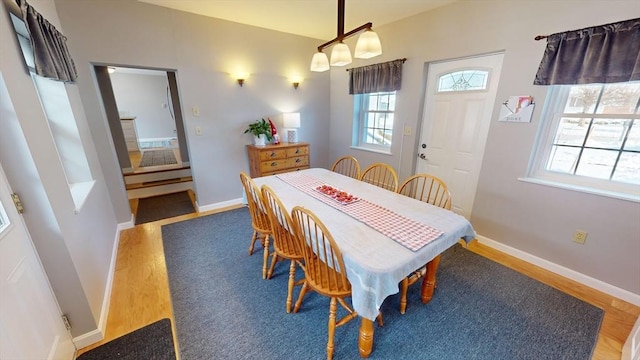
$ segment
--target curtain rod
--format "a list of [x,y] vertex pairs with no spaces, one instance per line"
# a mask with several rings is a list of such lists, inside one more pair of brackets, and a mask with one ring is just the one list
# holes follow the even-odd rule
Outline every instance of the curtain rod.
[[[407,58],[400,58],[402,59],[397,59],[389,61],[387,62],[402,61],[403,63],[406,62]],[[348,68],[350,69],[345,69],[347,72],[355,68]]]
[[538,41],[543,39],[548,38],[548,35],[539,35],[535,37],[534,40]]

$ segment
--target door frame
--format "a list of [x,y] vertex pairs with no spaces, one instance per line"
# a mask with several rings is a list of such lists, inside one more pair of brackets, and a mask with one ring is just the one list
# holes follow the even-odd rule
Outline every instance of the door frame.
[[129,158],[123,131],[120,125],[120,117],[113,88],[108,70],[109,67],[115,67],[145,70],[151,70],[165,73],[167,77],[176,130],[181,160],[184,166],[190,166],[190,161],[186,136],[185,127],[177,81],[177,70],[135,66],[100,64],[92,64],[96,78],[97,89],[100,96],[107,120],[107,124],[109,129],[119,165],[124,173],[133,172],[133,167]]
[[[411,168],[412,174],[415,174],[417,169],[419,158],[421,140],[423,135],[425,107],[428,98],[426,98],[428,89],[427,82],[430,74],[429,69],[431,65],[449,62],[458,61],[496,55],[505,55],[506,51],[504,50],[493,51],[452,58],[447,58],[424,62],[423,67],[423,71],[421,95],[419,106],[417,126],[418,131],[414,141],[412,156]],[[488,125],[487,136],[490,129],[490,122]],[[501,77],[498,75],[498,84]],[[501,67],[504,65],[504,57],[503,60]],[[471,215],[472,210],[471,208],[469,216]],[[495,109],[495,100],[493,106]],[[486,145],[486,137],[485,139],[485,147]],[[497,95],[497,88],[496,90],[496,97]]]

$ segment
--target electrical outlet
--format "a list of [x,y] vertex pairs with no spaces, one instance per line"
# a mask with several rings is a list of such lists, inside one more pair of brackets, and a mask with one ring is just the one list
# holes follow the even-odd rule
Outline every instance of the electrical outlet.
[[195,126],[195,133],[197,136],[201,136],[202,135],[202,131],[201,127],[197,126],[196,128]]
[[584,244],[586,240],[588,234],[586,231],[580,230],[576,230],[574,233],[573,237],[573,241],[580,244]]
[[193,116],[200,116],[200,111],[198,106],[193,106],[192,108],[192,112]]
[[409,136],[412,135],[412,127],[408,126],[405,125],[403,129],[403,133],[405,136]]

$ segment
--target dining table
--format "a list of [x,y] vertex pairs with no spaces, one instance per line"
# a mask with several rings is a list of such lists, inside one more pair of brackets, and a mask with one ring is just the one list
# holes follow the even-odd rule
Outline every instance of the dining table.
[[[352,287],[352,306],[361,319],[358,340],[358,349],[361,357],[368,357],[373,349],[374,321],[384,300],[389,296],[399,292],[399,284],[404,278],[427,264],[426,279],[423,283],[422,302],[427,303],[433,294],[436,272],[441,253],[461,240],[469,244],[476,236],[474,229],[466,218],[453,212],[323,168],[311,168],[303,170],[255,178],[254,182],[259,186],[266,185],[273,189],[289,212],[295,206],[301,206],[310,210],[320,218],[332,235],[342,254],[348,278]],[[351,196],[337,198],[320,191],[322,186],[344,192]]]

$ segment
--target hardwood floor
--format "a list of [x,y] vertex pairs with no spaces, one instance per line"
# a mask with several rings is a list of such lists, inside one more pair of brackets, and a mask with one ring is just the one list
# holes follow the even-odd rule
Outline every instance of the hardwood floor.
[[[184,215],[177,217],[139,225],[121,232],[109,312],[107,321],[105,339],[100,342],[79,350],[78,355],[139,328],[163,318],[171,318],[173,323],[173,316],[161,236],[162,225],[232,209],[236,206],[222,210]],[[593,358],[597,360],[620,359],[623,345],[640,313],[640,307],[636,306],[557,275],[475,242],[468,247],[472,251],[603,309],[605,314]]]

